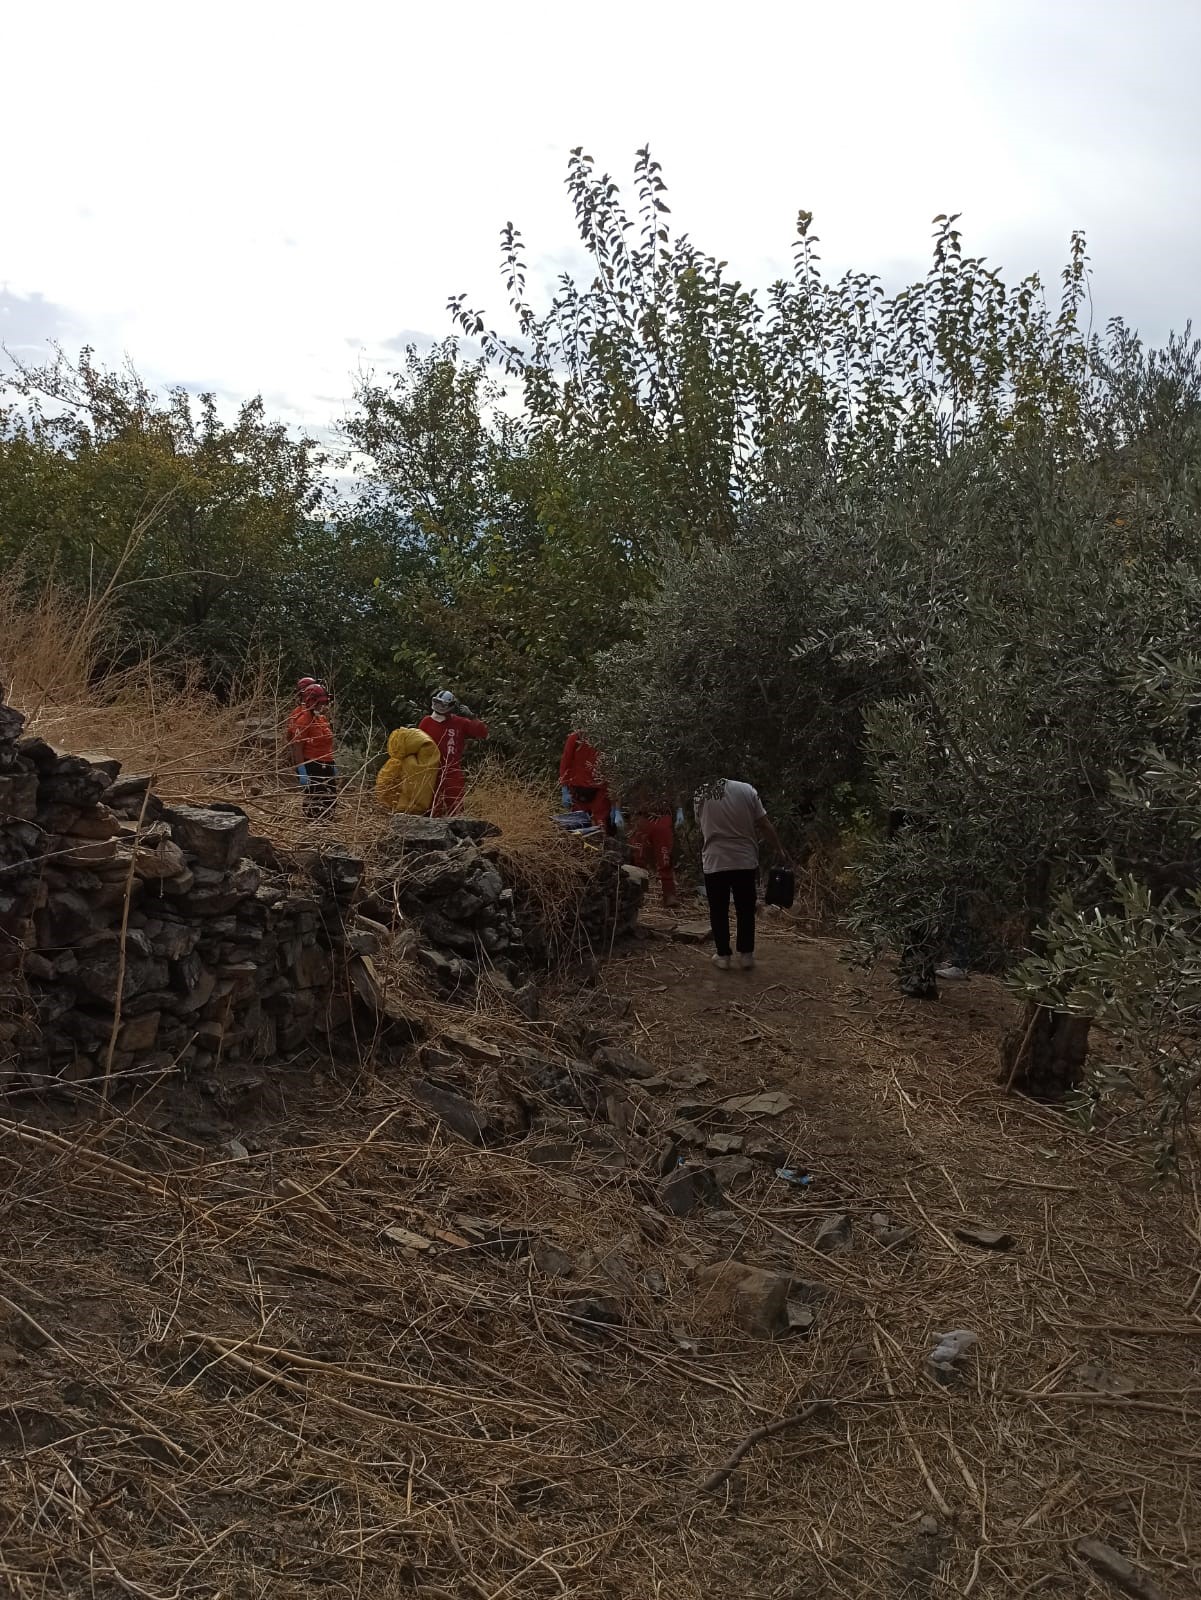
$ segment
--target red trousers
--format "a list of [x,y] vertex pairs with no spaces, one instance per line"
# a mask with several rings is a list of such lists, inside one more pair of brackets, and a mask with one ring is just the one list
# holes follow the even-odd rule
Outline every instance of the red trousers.
[[637,819],[630,837],[630,846],[635,865],[658,874],[664,898],[669,901],[676,897],[676,887],[672,865],[674,831],[671,815]]
[[461,767],[455,766],[450,768],[444,768],[439,775],[430,814],[435,817],[455,816],[461,814],[463,809],[465,786],[465,776]]
[[612,806],[607,786],[603,784],[595,787],[571,786],[573,802],[577,810],[589,812],[595,826],[609,830]]

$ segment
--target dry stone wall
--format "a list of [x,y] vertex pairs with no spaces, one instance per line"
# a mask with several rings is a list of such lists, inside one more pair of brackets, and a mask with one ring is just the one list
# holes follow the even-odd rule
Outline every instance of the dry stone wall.
[[357,968],[375,940],[354,926],[351,908],[362,878],[362,864],[336,851],[286,853],[252,834],[247,816],[232,805],[165,805],[143,775],[122,775],[117,761],[63,753],[37,737],[23,737],[20,713],[0,704],[0,1082],[84,1081],[104,1075],[121,1079],[286,1057],[350,1021]]
[[[362,863],[337,848],[286,850],[252,833],[247,815],[232,804],[169,805],[155,793],[148,775],[125,774],[114,759],[66,753],[25,732],[22,714],[0,702],[0,1090],[224,1073],[250,1063],[280,1062],[372,1044],[409,1043],[421,1033],[380,985],[373,956],[414,961],[447,994],[472,989],[483,973],[529,1000],[532,976],[564,952],[551,948],[533,907],[522,904],[499,870],[487,823],[398,818],[368,885]],[[613,856],[598,856],[573,923],[580,949],[598,951],[637,919],[644,877]]]
[[560,911],[555,930],[547,928],[543,906],[519,888],[506,883],[497,846],[498,830],[490,823],[464,818],[449,819],[397,816],[372,871],[371,887],[362,907],[370,918],[409,941],[413,957],[445,992],[473,988],[482,973],[521,988],[528,984],[531,975],[568,962],[575,956],[599,956],[637,924],[648,875],[625,864],[622,848],[615,843],[603,851],[590,850],[586,860],[589,870],[577,880],[578,898]]

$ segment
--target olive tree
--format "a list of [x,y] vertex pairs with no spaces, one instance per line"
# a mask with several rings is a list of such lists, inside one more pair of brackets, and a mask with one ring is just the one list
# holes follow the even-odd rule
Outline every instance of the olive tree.
[[[985,462],[964,450],[952,475],[971,467],[930,542],[947,581],[940,604],[919,609],[897,595],[897,646],[908,629],[917,685],[909,694],[874,704],[867,716],[868,751],[882,801],[904,813],[911,824],[879,842],[862,864],[855,920],[873,938],[920,951],[931,961],[958,922],[998,956],[1046,950],[1054,904],[1089,916],[1113,897],[1111,861],[1146,880],[1189,856],[1178,822],[1165,806],[1128,804],[1128,783],[1141,770],[1154,726],[1138,672],[1148,655],[1185,656],[1201,622],[1201,354],[1187,337],[1150,356],[1119,328],[1105,350],[1095,349],[1085,425],[1089,438],[1074,461],[1045,446]],[[1081,1009],[1031,1003],[1002,1053],[1005,1082],[1035,1092],[1059,1092],[1082,1081],[1089,1021]]]
[[1173,660],[1151,655],[1143,660],[1123,687],[1142,708],[1144,726],[1154,733],[1136,773],[1111,785],[1115,809],[1130,814],[1129,832],[1155,836],[1159,848],[1136,857],[1117,845],[1101,859],[1086,895],[1064,894],[1049,915],[1038,949],[1012,971],[1009,984],[1037,1017],[1047,1011],[1071,1019],[1080,1029],[1100,1024],[1102,1044],[1091,1056],[1082,1077],[1082,1096],[1090,1111],[1113,1110],[1130,1119],[1154,1141],[1162,1167],[1171,1167],[1201,1088],[1201,787],[1201,658],[1191,652]]

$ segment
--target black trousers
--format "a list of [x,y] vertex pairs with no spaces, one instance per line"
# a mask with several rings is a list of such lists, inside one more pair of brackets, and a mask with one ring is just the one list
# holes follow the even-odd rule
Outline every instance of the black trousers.
[[332,814],[337,795],[336,767],[333,763],[310,761],[303,764],[308,781],[302,792],[302,811],[307,818],[327,817]]
[[731,954],[729,919],[729,903],[732,895],[736,916],[738,953],[752,954],[755,946],[755,917],[758,873],[753,867],[705,874],[704,879],[716,954],[727,957]]

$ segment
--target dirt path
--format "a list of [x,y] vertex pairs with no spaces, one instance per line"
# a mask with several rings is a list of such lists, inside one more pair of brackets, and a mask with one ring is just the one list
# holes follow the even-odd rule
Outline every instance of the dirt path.
[[[1085,1140],[1056,1112],[1002,1094],[995,1083],[997,1043],[1012,1004],[990,979],[945,984],[938,1004],[904,1000],[885,971],[866,978],[841,964],[835,943],[802,939],[778,923],[761,933],[755,972],[717,972],[704,949],[659,941],[609,970],[610,988],[630,999],[631,1041],[662,1065],[703,1065],[723,1093],[784,1089],[797,1108],[763,1128],[786,1146],[789,1165],[812,1174],[804,1192],[757,1174],[729,1191],[739,1219],[738,1256],[792,1267],[833,1289],[810,1337],[787,1356],[794,1396],[879,1397],[837,1409],[841,1445],[813,1471],[811,1426],[752,1455],[741,1491],[755,1519],[791,1523],[792,1559],[810,1575],[796,1593],[919,1593],[953,1594],[1106,1593],[1072,1555],[1076,1540],[1095,1535],[1153,1569],[1165,1594],[1201,1593],[1201,1513],[1192,1487],[1201,1394],[1197,1197],[1150,1185],[1144,1157],[1097,1138]],[[966,1378],[939,1394],[922,1361],[941,1333],[963,1327],[980,1335]],[[852,1248],[825,1261],[811,1250],[820,1222],[843,1212],[852,1219]],[[956,1228],[981,1223],[1013,1235],[1013,1248],[993,1252],[959,1240]],[[872,1236],[871,1217],[915,1230],[912,1244],[884,1249]]]
[[[1080,1137],[1057,1114],[1004,1097],[991,1080],[1004,1000],[987,980],[948,988],[937,1006],[899,1000],[884,972],[862,980],[839,964],[837,948],[768,923],[755,973],[716,973],[705,951],[653,936],[614,956],[596,989],[563,998],[554,1031],[495,1016],[470,1021],[496,1047],[441,1075],[492,1119],[485,1147],[454,1137],[415,1091],[415,1065],[313,1087],[205,1138],[176,1118],[151,1137],[142,1111],[97,1130],[7,1120],[0,1137],[0,1591],[18,1596],[295,1597],[641,1600],[820,1600],[824,1597],[1113,1595],[1075,1548],[1095,1536],[1147,1569],[1167,1600],[1201,1593],[1194,1470],[1201,1466],[1197,1208],[1191,1191],[1149,1189],[1144,1166],[1117,1145]],[[720,1319],[697,1271],[732,1257],[788,1276],[806,1331],[772,1339]],[[665,1208],[660,1172],[678,1149],[688,1171],[712,1165],[723,1193],[684,1218]],[[937,1334],[972,1329],[980,1341],[947,1387],[923,1367]],[[756,1443],[715,1490],[703,1485],[750,1433],[801,1410],[807,1418]],[[778,1115],[745,1116],[720,1102],[764,1089],[794,1102]],[[849,1248],[826,1256],[813,1243],[825,1219],[849,1216]],[[1011,1248],[984,1250],[956,1237],[969,1222],[1011,1233]],[[716,1134],[777,1153],[769,1162],[706,1152]],[[886,1248],[871,1233],[874,1213],[913,1236]],[[775,1176],[779,1156],[812,1175],[804,1191]],[[614,1061],[578,1059],[596,1044],[618,1049]]]

